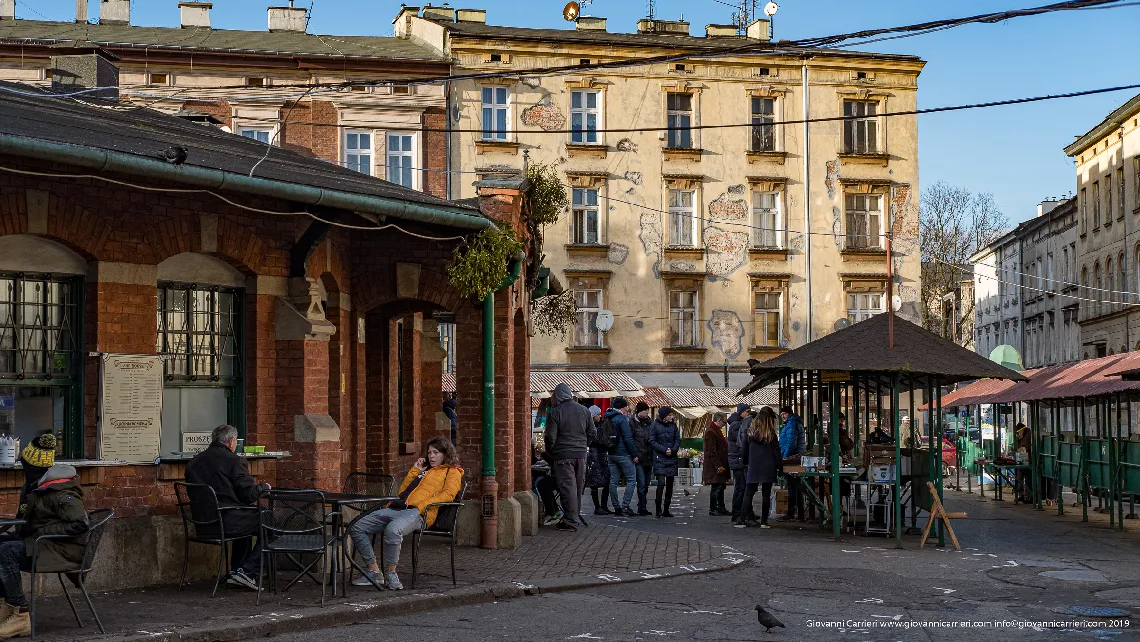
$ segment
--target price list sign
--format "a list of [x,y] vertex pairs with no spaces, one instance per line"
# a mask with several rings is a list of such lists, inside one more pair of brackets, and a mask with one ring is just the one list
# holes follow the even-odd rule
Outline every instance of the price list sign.
[[109,355],[102,356],[100,400],[100,458],[106,460],[119,460],[135,463],[153,463],[160,452],[162,395],[163,389],[163,366],[161,357],[145,355]]

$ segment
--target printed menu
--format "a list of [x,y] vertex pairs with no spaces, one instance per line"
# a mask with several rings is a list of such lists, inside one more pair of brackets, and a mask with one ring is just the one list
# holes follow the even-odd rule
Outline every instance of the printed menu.
[[163,365],[161,357],[150,355],[132,355],[106,354],[102,357],[100,396],[100,458],[106,460],[119,460],[135,463],[153,463],[160,453],[162,397],[163,389]]

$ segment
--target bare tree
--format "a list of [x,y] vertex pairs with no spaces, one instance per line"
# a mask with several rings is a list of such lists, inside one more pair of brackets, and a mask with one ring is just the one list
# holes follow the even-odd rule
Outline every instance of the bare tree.
[[[961,297],[961,282],[969,277],[969,271],[964,271],[972,255],[1004,234],[1009,228],[1008,220],[998,208],[991,193],[974,193],[963,187],[949,185],[940,181],[926,188],[921,199],[919,240],[921,260],[921,311],[923,327],[948,338],[957,337],[961,345],[969,345],[972,340],[974,310],[972,297]],[[957,318],[950,319],[950,311],[944,301],[952,292],[956,297]]]

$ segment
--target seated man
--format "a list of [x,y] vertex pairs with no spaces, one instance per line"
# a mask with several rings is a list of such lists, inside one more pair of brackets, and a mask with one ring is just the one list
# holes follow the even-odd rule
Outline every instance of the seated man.
[[0,589],[3,593],[4,603],[0,608],[0,640],[29,634],[31,630],[30,617],[22,590],[21,570],[30,570],[36,537],[47,535],[67,535],[70,539],[46,540],[40,544],[37,572],[56,572],[69,570],[82,563],[85,552],[88,522],[83,500],[83,491],[73,466],[59,464],[50,467],[27,497],[27,506],[24,514],[25,524],[21,527],[20,538],[12,537],[0,542]]
[[[400,488],[399,500],[384,508],[376,509],[357,519],[349,531],[354,546],[367,566],[366,574],[351,583],[356,586],[374,585],[378,588],[383,585],[392,590],[402,590],[403,586],[396,572],[403,538],[421,527],[428,528],[436,521],[438,508],[426,509],[430,504],[453,501],[459,493],[464,472],[458,463],[454,445],[447,438],[435,437],[427,443],[427,457],[418,459],[408,472]],[[383,554],[385,567],[382,575],[370,540],[374,533],[383,533]]]
[[[260,494],[271,489],[269,484],[257,484],[249,472],[245,459],[235,454],[237,443],[237,430],[233,426],[221,425],[212,430],[212,443],[206,450],[198,454],[188,463],[185,476],[187,483],[207,485],[214,490],[220,507],[248,507],[256,502]],[[231,572],[227,579],[227,583],[257,590],[257,577],[260,573],[260,548],[251,546],[251,539],[246,538],[233,542],[231,550]],[[226,538],[257,535],[260,528],[260,518],[256,510],[223,511],[223,521]],[[197,534],[204,537],[218,537],[221,532],[209,532],[203,527]],[[215,519],[214,515],[202,515],[203,520]]]
[[894,438],[879,425],[868,437],[868,443],[875,445],[894,445]]

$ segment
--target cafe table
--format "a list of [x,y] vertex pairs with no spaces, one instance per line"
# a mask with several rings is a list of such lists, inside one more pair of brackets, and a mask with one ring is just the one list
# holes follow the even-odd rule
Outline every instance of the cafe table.
[[[350,508],[363,512],[375,506],[397,501],[399,497],[375,495],[329,492],[324,492],[323,496],[325,504],[330,507],[331,527],[335,535],[334,552],[331,568],[330,578],[333,588],[333,595],[336,596],[337,577],[339,572],[343,569],[347,571],[348,567],[347,560],[342,560],[342,556],[348,555],[343,542],[345,523],[343,518],[344,510]],[[341,594],[347,594],[347,586],[343,586]]]
[[[790,480],[798,480],[804,493],[811,502],[820,512],[820,525],[822,529],[827,521],[828,511],[824,502],[815,491],[810,481],[818,482],[831,477],[831,471],[821,471],[785,472],[781,474]],[[840,478],[854,478],[859,474],[857,470],[841,470],[838,474]]]
[[25,520],[20,518],[10,517],[0,517],[0,534],[3,534],[14,528],[18,528],[25,524]]

